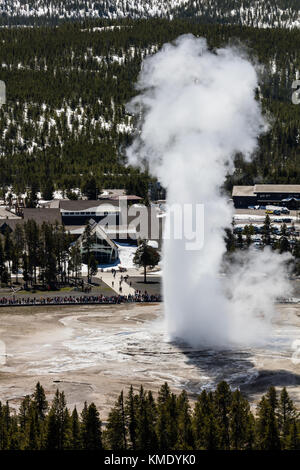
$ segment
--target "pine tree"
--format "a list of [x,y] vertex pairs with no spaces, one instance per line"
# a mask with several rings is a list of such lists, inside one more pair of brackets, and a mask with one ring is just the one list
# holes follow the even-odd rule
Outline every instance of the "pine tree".
[[293,419],[290,424],[289,429],[289,431],[284,441],[284,448],[287,450],[291,450],[295,451],[296,450],[300,451],[300,428],[299,419],[298,421],[298,425],[296,419]]
[[10,435],[11,425],[11,419],[10,410],[8,402],[4,405],[3,406],[0,401],[0,450],[8,450],[9,448]]
[[78,413],[76,407],[75,407],[72,413],[71,418],[71,439],[70,448],[73,450],[78,450],[82,448],[80,425]]
[[85,181],[82,187],[82,193],[90,200],[96,200],[98,196],[99,192],[99,188],[96,181],[95,177],[91,177]]
[[137,418],[137,408],[138,404],[137,399],[134,395],[134,393],[132,385],[131,384],[127,397],[125,406],[126,426],[128,430],[129,437],[130,443],[130,447],[132,450],[136,450],[136,440]]
[[218,384],[218,385],[216,390],[214,394],[214,399],[218,416],[218,422],[220,441],[220,445],[223,450],[230,449],[229,421],[229,416],[232,399],[232,393],[228,384],[224,380]]
[[39,450],[40,448],[41,441],[40,437],[40,430],[38,422],[38,417],[37,410],[34,406],[30,406],[30,410],[28,424],[26,432],[27,441],[25,445],[25,450]]
[[90,275],[91,277],[96,275],[98,271],[98,264],[94,254],[92,254],[89,259],[88,262],[89,269]]
[[66,405],[65,397],[64,392],[60,392],[57,390],[48,415],[47,420],[46,448],[46,449],[51,450],[61,450],[69,448],[70,444],[70,417]]
[[153,450],[153,445],[155,440],[154,431],[156,423],[156,416],[153,416],[153,404],[145,392],[142,386],[141,386],[138,399],[137,418],[137,439],[136,444],[137,450],[144,451],[148,451]]
[[86,404],[82,414],[82,444],[84,450],[102,450],[102,440],[101,423],[98,410],[93,402],[87,408]]
[[9,278],[7,269],[5,265],[5,254],[4,254],[2,241],[0,238],[0,280],[2,283],[7,284]]
[[194,408],[193,419],[193,425],[195,440],[195,446],[197,450],[215,450],[219,448],[219,431],[217,419],[218,418],[214,401],[212,391],[208,394],[204,389],[198,398]]
[[148,283],[147,282],[146,270],[148,266],[153,267],[157,265],[160,259],[160,256],[158,250],[147,244],[146,241],[142,241],[136,251],[133,261],[137,266],[145,268],[144,269],[144,283]]
[[278,405],[277,393],[275,388],[274,386],[270,386],[266,395],[266,398],[273,412],[275,413],[277,409]]
[[148,448],[150,449],[157,450],[158,448],[158,440],[156,431],[157,421],[157,406],[151,391],[149,391],[146,396],[146,404],[148,416]]
[[44,200],[49,201],[53,199],[54,189],[54,187],[53,180],[48,176],[45,180],[42,186],[41,196]]
[[264,245],[271,245],[271,230],[272,232],[271,224],[271,220],[269,216],[270,215],[266,215],[263,227],[263,236],[262,238]]
[[110,450],[127,450],[127,435],[125,413],[125,408],[124,404],[123,391],[119,396],[115,405],[111,411],[108,418],[107,431],[107,437],[109,445]]
[[5,262],[3,248],[2,240],[0,238],[0,278],[2,281],[2,277],[4,270],[5,272]]
[[87,264],[88,270],[87,276],[89,284],[91,281],[91,267],[90,263],[92,259],[92,247],[94,242],[90,223],[87,223],[83,235],[83,242],[82,246],[83,250],[83,261]]
[[281,390],[280,398],[278,404],[278,425],[281,438],[282,446],[283,450],[286,446],[286,441],[288,436],[290,432],[291,426],[294,422],[297,414],[293,403],[289,396],[287,391],[285,387]]
[[38,417],[41,421],[45,421],[46,414],[48,407],[48,402],[47,402],[45,393],[44,389],[41,385],[39,381],[36,385],[35,390],[33,396],[33,401],[36,407],[38,415]]
[[37,269],[39,265],[40,245],[40,230],[38,224],[33,220],[29,220],[24,224],[25,240],[27,251],[28,270],[29,276],[33,275],[33,280],[36,285],[37,279]]
[[273,388],[270,391],[269,397],[263,396],[258,406],[258,410],[257,429],[256,433],[257,439],[257,445],[260,450],[280,450],[280,441],[277,421],[275,411],[275,406]]
[[158,414],[157,421],[157,430],[159,450],[163,450],[171,448],[170,443],[170,438],[168,430],[168,414],[167,405],[171,395],[169,387],[167,383],[164,383],[161,387],[158,393],[158,405],[157,410]]
[[26,428],[29,418],[31,406],[31,399],[29,395],[28,395],[24,397],[24,398],[21,402],[18,414],[19,425],[21,433],[25,433]]
[[19,450],[20,448],[20,443],[18,429],[18,425],[17,420],[15,415],[13,416],[12,416],[10,424],[9,436],[9,440],[8,449],[11,451]]
[[22,264],[23,278],[25,286],[26,289],[28,287],[28,283],[31,278],[30,279],[28,264],[28,258],[26,254],[27,253],[23,253],[22,260]]
[[225,234],[224,241],[225,239],[226,249],[227,253],[233,253],[235,250],[235,238],[232,229],[226,228],[225,230]]
[[250,415],[250,409],[248,401],[244,399],[239,390],[235,390],[232,395],[232,401],[230,407],[230,414],[229,418],[230,426],[230,448],[235,450],[239,450],[248,449],[252,447],[252,439],[249,440],[249,432],[251,425],[252,418]]
[[38,184],[37,186],[36,182],[33,182],[30,189],[29,194],[26,201],[26,207],[30,208],[34,208],[37,206],[38,200],[37,194],[38,190]]
[[177,402],[178,424],[178,438],[176,446],[176,450],[192,450],[194,446],[194,442],[192,428],[191,416],[190,411],[190,407],[187,395],[185,391],[183,391],[178,398]]
[[12,259],[14,248],[10,230],[7,228],[5,232],[4,245],[4,253],[5,261],[7,261],[10,263]]
[[78,278],[80,273],[82,261],[82,258],[80,250],[80,249],[77,243],[71,247],[70,253],[69,264],[69,269],[73,274],[73,275],[77,281]]

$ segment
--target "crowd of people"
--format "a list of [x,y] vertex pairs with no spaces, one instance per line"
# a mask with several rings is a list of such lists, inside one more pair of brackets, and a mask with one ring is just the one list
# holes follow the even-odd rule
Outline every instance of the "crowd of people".
[[135,302],[158,302],[162,301],[161,295],[154,295],[146,292],[136,291],[136,294],[110,296],[98,295],[77,295],[42,297],[16,297],[18,296],[4,297],[0,298],[0,306],[15,306],[38,305],[63,305],[70,304],[68,305],[81,304],[115,304]]

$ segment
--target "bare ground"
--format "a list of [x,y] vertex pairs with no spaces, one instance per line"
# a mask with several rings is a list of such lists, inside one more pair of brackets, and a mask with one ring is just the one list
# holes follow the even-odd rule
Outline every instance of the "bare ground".
[[0,313],[0,338],[5,344],[6,352],[1,356],[0,375],[0,401],[9,400],[11,406],[17,407],[24,396],[31,393],[37,381],[41,382],[50,398],[57,388],[65,391],[68,406],[82,408],[84,401],[94,401],[99,408],[104,419],[109,409],[122,389],[126,391],[131,383],[137,389],[141,384],[155,393],[164,381],[168,381],[174,392],[186,388],[193,398],[204,387],[213,388],[218,381],[225,379],[234,387],[240,387],[254,403],[270,384],[280,387],[286,385],[294,400],[300,405],[300,361],[295,360],[295,342],[299,338],[300,316],[300,305],[279,305],[280,317],[276,325],[276,343],[264,349],[224,351],[195,350],[165,341],[162,319],[162,304],[124,304],[126,305],[59,307],[53,306],[37,307],[1,308]]

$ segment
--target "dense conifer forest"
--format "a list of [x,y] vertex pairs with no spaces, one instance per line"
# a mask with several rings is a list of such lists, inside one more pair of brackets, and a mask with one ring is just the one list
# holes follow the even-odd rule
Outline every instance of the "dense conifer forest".
[[110,412],[105,427],[101,422],[101,416],[94,403],[89,404],[85,403],[82,412],[67,409],[65,393],[57,390],[51,403],[48,403],[43,387],[38,382],[32,395],[24,397],[17,411],[12,410],[8,402],[0,405],[0,450],[125,450],[146,451],[187,450],[300,450],[300,425],[299,414],[285,388],[278,394],[273,386],[260,400],[254,412],[250,408],[248,400],[237,390],[232,391],[226,382],[220,382],[215,391],[202,391],[192,405],[185,390],[176,396],[166,383],[160,388],[157,398],[142,388],[137,392],[131,387],[126,395],[122,391]]
[[0,79],[7,84],[7,105],[0,109],[0,151],[1,155],[0,186],[4,190],[11,184],[16,193],[21,193],[34,182],[42,190],[49,184],[61,189],[69,189],[82,186],[92,174],[96,179],[99,188],[124,187],[130,192],[145,196],[148,188],[149,176],[125,165],[125,148],[131,142],[134,123],[126,111],[126,104],[135,93],[134,86],[144,57],[156,51],[167,41],[171,41],[181,34],[190,33],[207,38],[210,48],[241,43],[253,59],[264,65],[261,75],[261,87],[257,94],[270,121],[270,129],[260,140],[259,147],[253,163],[246,163],[237,155],[237,171],[227,180],[227,188],[231,189],[232,184],[275,183],[298,183],[300,176],[299,137],[300,107],[291,103],[292,84],[300,67],[300,31],[283,29],[257,29],[238,26],[206,25],[184,20],[151,19],[133,21],[128,19],[121,21],[110,21],[102,20],[63,24],[57,27],[17,28],[0,28],[1,59],[0,66]]
[[288,27],[299,26],[300,18],[300,8],[297,0],[173,0],[105,0],[99,1],[87,0],[0,0],[0,23],[5,24],[21,24],[25,25],[36,24],[56,24],[67,19],[71,21],[87,18],[102,18],[113,19],[127,17],[137,19],[143,18],[160,17],[171,19],[181,17],[195,18],[199,21],[206,23],[235,24],[263,27]]

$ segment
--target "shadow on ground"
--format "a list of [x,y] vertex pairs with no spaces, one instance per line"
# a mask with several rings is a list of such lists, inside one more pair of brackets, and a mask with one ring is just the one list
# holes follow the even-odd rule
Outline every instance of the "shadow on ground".
[[285,369],[271,370],[265,369],[257,370],[253,358],[253,352],[243,352],[236,350],[219,351],[207,350],[196,350],[184,345],[180,344],[180,348],[183,355],[185,355],[187,363],[192,365],[199,370],[199,381],[191,380],[187,380],[183,387],[190,393],[196,396],[203,389],[214,389],[219,382],[223,380],[227,381],[233,389],[239,388],[247,398],[251,399],[254,395],[266,393],[269,387],[273,386],[281,388],[286,387],[295,387],[300,386],[300,374]]

